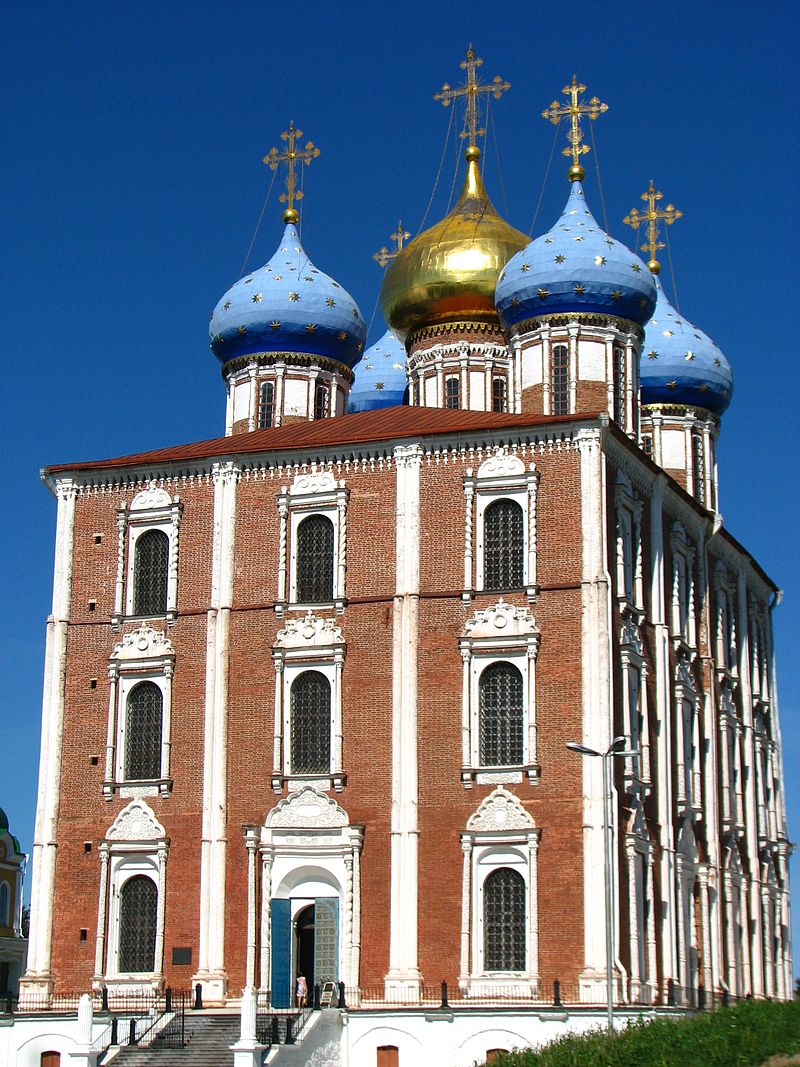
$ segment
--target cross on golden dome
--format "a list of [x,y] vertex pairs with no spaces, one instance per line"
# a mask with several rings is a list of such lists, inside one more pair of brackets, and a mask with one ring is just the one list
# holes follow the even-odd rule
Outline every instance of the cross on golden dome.
[[640,212],[637,208],[633,208],[623,221],[637,230],[637,235],[641,224],[647,224],[647,241],[641,246],[641,250],[649,253],[650,257],[648,267],[651,272],[656,275],[660,272],[660,265],[656,258],[656,253],[666,246],[658,240],[659,233],[658,222],[663,221],[668,225],[672,225],[676,219],[682,217],[682,212],[674,207],[671,203],[661,210],[656,207],[657,202],[663,199],[663,194],[655,189],[651,178],[648,189],[640,198],[648,204],[647,212]]
[[396,246],[391,252],[384,246],[376,253],[372,257],[379,265],[380,267],[385,268],[388,262],[395,258],[403,248],[405,240],[411,237],[410,233],[404,230],[402,222],[399,219],[397,230],[389,236]]
[[283,215],[284,223],[297,223],[299,216],[293,204],[303,198],[302,189],[296,189],[296,181],[295,166],[309,165],[312,160],[320,155],[320,150],[309,140],[303,148],[296,147],[296,143],[303,135],[301,130],[295,128],[293,120],[290,120],[289,130],[281,133],[281,139],[288,144],[284,152],[280,152],[273,146],[263,160],[274,172],[280,163],[285,162],[287,167],[286,180],[286,192],[280,194],[280,202],[288,204]]
[[510,84],[497,75],[491,84],[480,84],[477,79],[477,68],[483,64],[483,60],[476,55],[470,43],[466,53],[466,58],[459,66],[468,73],[466,85],[454,89],[447,83],[443,84],[441,92],[434,95],[434,99],[442,103],[446,107],[452,102],[463,97],[466,103],[466,129],[460,133],[461,138],[469,138],[469,147],[476,147],[477,136],[484,136],[486,132],[485,128],[478,128],[477,107],[478,95],[491,93],[495,99],[500,99],[503,93],[510,88]]
[[542,117],[557,125],[565,118],[569,119],[570,124],[566,134],[570,147],[563,149],[563,155],[572,157],[573,162],[568,174],[569,180],[583,181],[586,172],[579,162],[580,155],[590,151],[590,147],[583,142],[583,133],[580,123],[581,117],[585,115],[594,120],[608,109],[608,105],[599,101],[598,97],[593,97],[586,103],[580,102],[580,95],[586,91],[586,85],[577,83],[577,79],[574,74],[571,84],[562,88],[562,93],[571,98],[568,104],[561,105],[555,99],[546,110],[542,112]]

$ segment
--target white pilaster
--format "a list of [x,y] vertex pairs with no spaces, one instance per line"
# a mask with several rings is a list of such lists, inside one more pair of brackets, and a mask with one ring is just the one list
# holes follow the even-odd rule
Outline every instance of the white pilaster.
[[420,478],[422,451],[418,444],[394,448],[396,476],[396,590],[394,600],[393,640],[392,777],[390,917],[390,949],[389,970],[385,979],[386,994],[393,999],[419,1000],[421,981],[418,965],[418,779],[417,727],[418,629],[420,554]]

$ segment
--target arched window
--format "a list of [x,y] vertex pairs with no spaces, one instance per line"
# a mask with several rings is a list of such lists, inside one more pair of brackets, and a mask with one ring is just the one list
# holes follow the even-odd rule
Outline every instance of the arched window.
[[483,885],[484,937],[484,968],[488,971],[524,971],[526,967],[526,889],[523,877],[517,872],[508,868],[499,868],[488,875]]
[[555,345],[552,352],[551,410],[553,415],[565,415],[569,413],[569,362],[567,345]]
[[460,402],[460,381],[458,377],[454,375],[445,378],[445,407],[449,409],[459,409],[461,405]]
[[297,528],[296,549],[296,602],[312,604],[329,602],[333,599],[334,526],[330,519],[322,515],[312,515],[302,520]]
[[157,910],[157,891],[155,883],[146,875],[136,875],[125,882],[120,890],[119,935],[119,949],[118,968],[121,973],[152,973],[155,968],[155,953]]
[[331,693],[329,681],[324,675],[316,671],[307,671],[297,677],[291,688],[290,708],[291,724],[291,774],[330,774],[331,734]]
[[162,719],[163,707],[163,697],[161,689],[153,682],[146,681],[138,684],[131,690],[126,703],[125,730],[124,779],[131,781],[157,779],[161,777]]
[[506,382],[504,378],[498,377],[492,378],[492,411],[501,413],[506,412],[507,408],[506,393]]
[[146,616],[166,614],[167,606],[167,588],[169,545],[169,539],[166,533],[157,529],[148,529],[137,538],[135,543],[133,614]]
[[489,505],[484,513],[484,588],[488,590],[499,590],[517,588],[523,586],[524,530],[523,508],[515,501],[508,499],[500,499]]
[[11,927],[10,904],[10,887],[8,881],[4,881],[0,883],[0,927]]
[[315,386],[314,403],[314,419],[322,419],[328,417],[329,407],[329,393],[327,385],[319,381]]
[[265,381],[260,384],[259,394],[258,417],[258,428],[268,428],[273,426],[274,420],[274,403],[275,385],[273,381]]
[[480,765],[484,767],[518,765],[523,764],[523,726],[524,718],[523,695],[523,679],[519,670],[510,663],[501,662],[493,664],[484,670],[479,680],[479,725]]

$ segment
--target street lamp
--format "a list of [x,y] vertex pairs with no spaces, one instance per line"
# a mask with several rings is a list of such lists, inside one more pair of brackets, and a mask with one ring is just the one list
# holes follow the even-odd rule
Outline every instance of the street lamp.
[[639,749],[628,749],[624,747],[627,739],[624,735],[615,737],[605,752],[598,751],[576,742],[566,742],[567,749],[586,756],[602,758],[603,762],[603,777],[605,860],[604,864],[605,882],[606,916],[606,961],[607,983],[607,1013],[609,1034],[613,1031],[613,960],[615,935],[612,885],[613,855],[612,824],[612,760],[616,757],[626,758],[639,755]]

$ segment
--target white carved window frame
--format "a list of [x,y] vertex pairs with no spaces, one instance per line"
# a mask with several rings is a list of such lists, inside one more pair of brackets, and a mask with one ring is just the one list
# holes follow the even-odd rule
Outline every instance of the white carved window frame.
[[[171,721],[172,687],[175,658],[173,646],[163,633],[143,624],[123,637],[113,650],[109,662],[109,703],[105,771],[103,794],[109,801],[117,790],[122,797],[168,796],[172,789],[171,768]],[[138,683],[150,680],[160,689],[162,697],[161,775],[156,779],[128,784],[124,773],[124,761],[128,696]]]
[[484,521],[487,508],[498,500],[509,499],[520,505],[523,516],[523,586],[530,602],[534,601],[538,592],[536,568],[536,510],[538,486],[540,475],[533,463],[526,469],[522,460],[499,447],[496,452],[481,464],[476,473],[469,467],[464,482],[466,507],[465,522],[464,583],[463,600],[470,601],[477,592],[484,591]]
[[719,562],[715,569],[716,624],[715,628],[717,665],[719,678],[727,677],[734,681],[738,674],[738,666],[736,602],[736,587],[735,580],[723,562]]
[[[112,985],[116,988],[141,989],[145,987],[160,990],[163,983],[166,870],[169,842],[164,829],[146,803],[137,799],[130,802],[118,815],[99,847],[101,869],[93,989]],[[119,971],[120,892],[127,881],[138,875],[143,875],[153,880],[157,893],[156,936],[153,971],[145,973],[124,973]]]
[[135,556],[136,542],[148,530],[160,530],[166,534],[169,540],[166,608],[165,617],[169,623],[173,623],[177,615],[178,558],[180,524],[183,504],[178,496],[172,497],[163,489],[152,485],[137,494],[129,507],[123,502],[117,513],[118,542],[117,553],[117,570],[114,611],[112,617],[112,624],[117,630],[125,617],[131,617],[133,613]]
[[[337,481],[331,472],[318,469],[313,463],[309,472],[298,474],[290,487],[281,491],[278,496],[279,534],[278,586],[275,609],[279,617],[287,610],[304,611],[310,609],[335,608],[338,614],[344,611],[346,598],[347,508],[350,493],[343,480]],[[311,605],[298,602],[296,590],[297,536],[298,527],[303,520],[314,515],[324,516],[331,521],[333,528],[333,598],[329,603]]]
[[689,541],[682,523],[675,523],[670,532],[671,564],[671,597],[670,632],[676,646],[683,645],[686,649],[696,650],[695,588],[694,573],[695,548]]
[[623,622],[620,645],[620,664],[622,676],[621,693],[622,705],[622,719],[630,739],[632,749],[638,749],[640,756],[625,761],[625,779],[629,784],[637,780],[647,791],[652,783],[649,735],[649,707],[647,691],[647,665],[644,655],[643,645],[637,627],[630,618]]
[[[535,664],[540,644],[540,635],[529,609],[505,603],[501,597],[494,606],[476,611],[466,624],[464,633],[459,639],[462,662],[462,763],[461,778],[466,789],[474,784],[519,784],[526,778],[533,784],[538,780],[540,769],[537,758],[536,690]],[[480,679],[484,671],[494,663],[507,663],[519,670],[523,680],[524,717],[523,730],[523,761],[521,765],[506,767],[481,767],[479,760],[480,744]]]
[[[507,996],[537,996],[539,987],[538,916],[538,849],[541,832],[515,795],[500,785],[488,795],[468,821],[466,831],[460,835],[463,858],[461,952],[459,986],[466,996],[482,997],[500,994]],[[526,895],[526,963],[524,971],[504,972],[488,972],[484,966],[484,915],[483,896],[486,879],[495,871],[504,868],[514,870],[524,880]]]
[[675,801],[680,813],[697,819],[701,817],[703,804],[702,789],[702,750],[700,732],[700,700],[688,657],[681,655],[676,668],[673,692],[674,704],[675,771],[676,777]]
[[641,802],[636,802],[624,840],[627,863],[629,928],[632,995],[634,1002],[653,1004],[657,987],[657,942],[655,912],[654,866],[654,850],[648,833]]
[[[316,617],[310,609],[302,619],[289,618],[277,637],[272,652],[275,669],[275,697],[272,784],[274,792],[281,793],[286,785],[290,792],[309,786],[320,789],[341,791],[346,783],[343,760],[342,675],[346,651],[346,645],[339,627],[333,619]],[[291,690],[295,680],[308,671],[319,672],[329,681],[330,689],[331,764],[328,775],[310,774],[294,774],[291,770]]]
[[616,553],[617,575],[616,588],[618,601],[621,607],[626,606],[642,613],[644,606],[644,594],[641,529],[642,503],[635,495],[629,478],[621,472],[617,474],[615,499],[616,507],[616,533],[617,549]]

